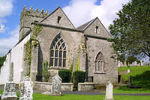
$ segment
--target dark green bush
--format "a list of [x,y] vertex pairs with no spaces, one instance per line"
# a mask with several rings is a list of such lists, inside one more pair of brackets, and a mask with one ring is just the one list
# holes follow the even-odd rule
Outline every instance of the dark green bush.
[[59,72],[58,72],[60,77],[62,78],[62,82],[65,83],[69,83],[71,80],[71,74],[72,74],[70,70],[59,70]]
[[73,72],[73,77],[74,89],[77,90],[78,86],[79,81],[80,82],[84,82],[85,80],[85,72],[81,71],[77,71]]
[[0,68],[1,68],[6,58],[6,56],[2,56],[4,57],[0,57]]

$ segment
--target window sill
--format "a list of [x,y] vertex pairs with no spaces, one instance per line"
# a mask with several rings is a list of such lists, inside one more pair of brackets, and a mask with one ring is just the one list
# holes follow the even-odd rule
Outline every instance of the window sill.
[[94,74],[106,74],[106,72],[94,72]]

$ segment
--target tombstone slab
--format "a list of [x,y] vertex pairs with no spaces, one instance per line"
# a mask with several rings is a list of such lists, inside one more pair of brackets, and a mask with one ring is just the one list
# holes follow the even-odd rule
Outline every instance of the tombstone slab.
[[33,83],[32,83],[30,78],[29,77],[25,77],[24,79],[20,84],[20,96],[19,100],[33,100]]
[[113,86],[111,82],[109,80],[108,83],[106,85],[106,93],[105,100],[114,100],[113,97]]
[[4,87],[4,91],[1,96],[1,100],[17,100],[16,89],[16,84],[12,82],[7,82]]
[[61,86],[62,80],[57,73],[53,78],[52,76],[52,85],[50,95],[56,96],[60,96],[61,94]]

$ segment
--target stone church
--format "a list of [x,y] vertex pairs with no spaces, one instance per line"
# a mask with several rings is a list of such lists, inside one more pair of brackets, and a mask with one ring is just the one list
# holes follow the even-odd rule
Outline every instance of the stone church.
[[64,69],[70,69],[71,66],[73,66],[73,72],[77,69],[86,72],[86,81],[92,82],[95,84],[105,84],[109,80],[114,83],[117,83],[118,74],[117,67],[117,62],[112,58],[113,54],[112,43],[108,41],[112,36],[105,28],[101,22],[98,18],[93,19],[86,23],[76,28],[74,26],[61,8],[59,6],[56,10],[49,14],[47,10],[46,13],[44,10],[40,11],[38,9],[34,10],[31,7],[28,11],[25,6],[21,14],[20,21],[19,41],[8,53],[5,61],[0,71],[0,85],[5,83],[9,80],[10,67],[13,67],[13,78],[16,83],[18,83],[27,75],[31,76],[32,81],[42,81],[42,66],[44,62],[48,62],[49,68],[50,78],[56,74],[57,74],[59,70]]

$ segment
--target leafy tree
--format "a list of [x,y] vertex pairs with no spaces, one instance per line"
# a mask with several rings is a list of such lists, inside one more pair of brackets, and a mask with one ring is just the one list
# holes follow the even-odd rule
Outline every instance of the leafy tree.
[[1,68],[6,58],[6,56],[2,56],[4,57],[0,57],[0,68]]
[[[124,5],[122,10],[117,13],[118,16],[119,17],[112,22],[114,23],[109,26],[110,32],[113,36],[112,43],[113,41],[113,47],[115,51],[118,56],[118,59],[122,61],[122,60],[126,60],[128,57],[132,57],[130,59],[134,57],[138,58],[139,57],[143,57],[148,56],[150,59],[150,0],[132,0],[132,1],[125,5]],[[135,60],[134,58],[133,60]]]

